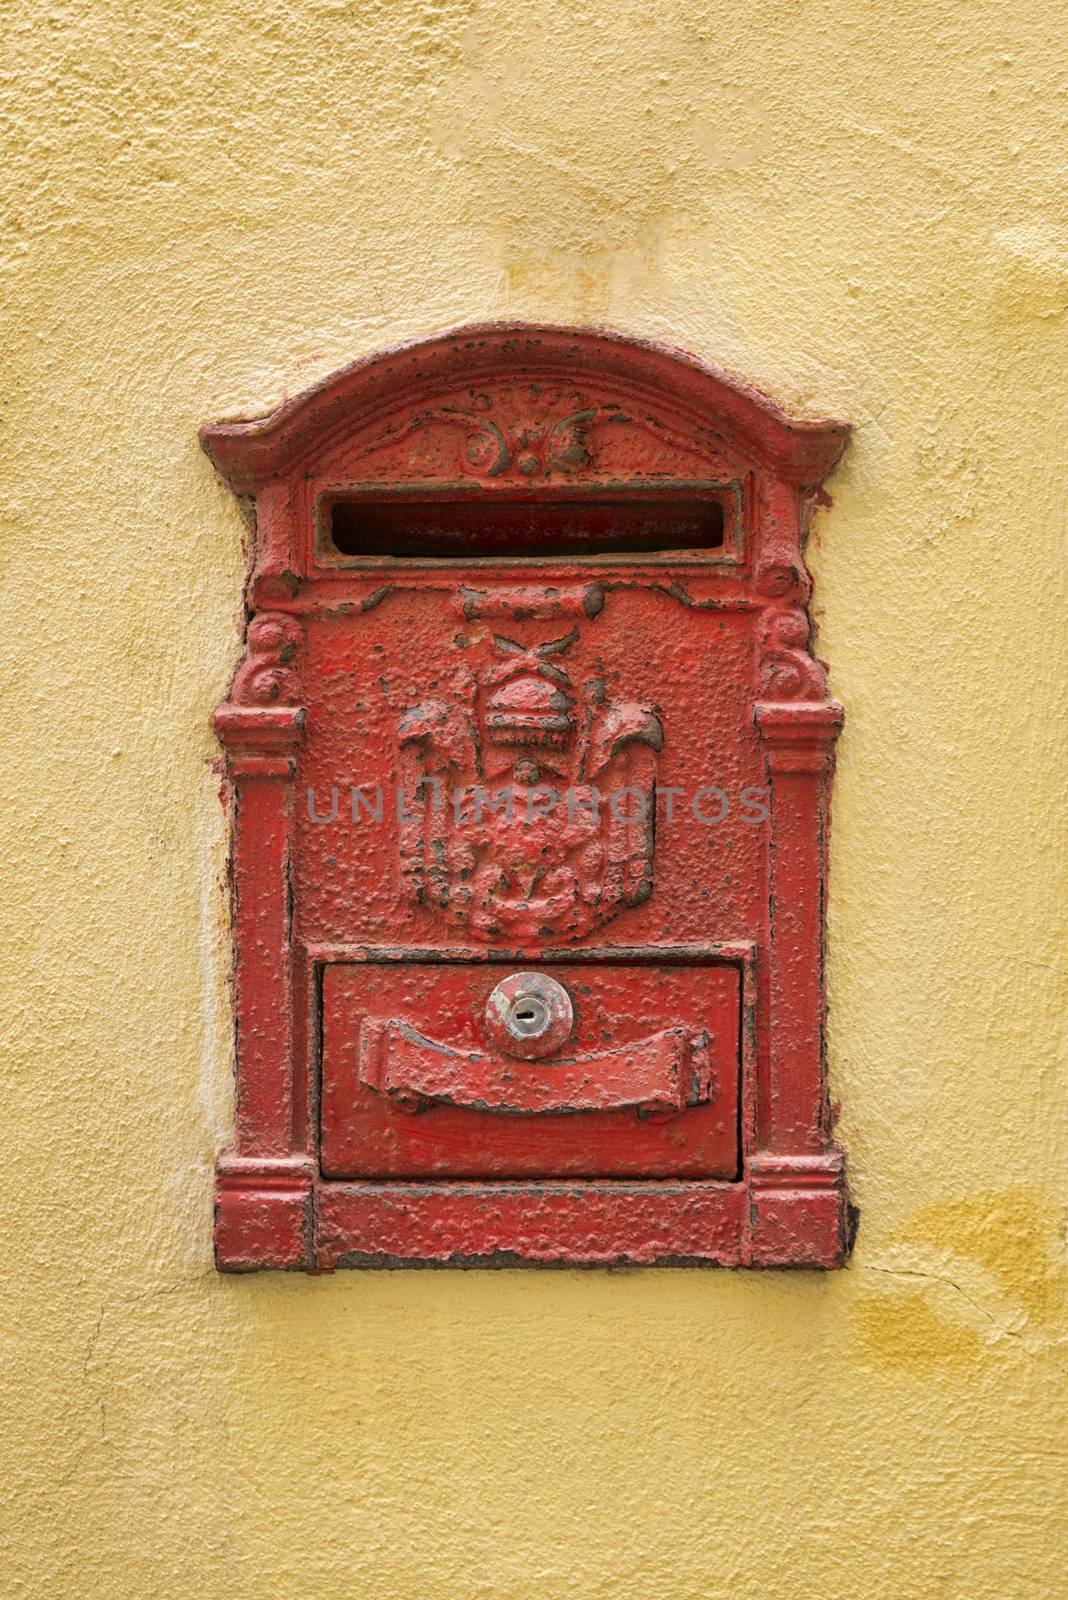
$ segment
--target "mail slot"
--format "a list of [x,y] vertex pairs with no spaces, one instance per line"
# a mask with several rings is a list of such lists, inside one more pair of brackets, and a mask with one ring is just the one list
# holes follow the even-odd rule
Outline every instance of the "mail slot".
[[832,1132],[823,1053],[823,926],[830,775],[841,713],[813,650],[803,543],[807,520],[847,436],[843,425],[791,420],[763,397],[677,351],[593,331],[492,325],[418,343],[357,363],[262,421],[206,427],[202,442],[227,485],[256,504],[244,654],[214,724],[226,752],[232,848],[236,1133],[217,1165],[216,1252],[221,1268],[590,1263],[837,1266],[849,1246],[844,1164]]

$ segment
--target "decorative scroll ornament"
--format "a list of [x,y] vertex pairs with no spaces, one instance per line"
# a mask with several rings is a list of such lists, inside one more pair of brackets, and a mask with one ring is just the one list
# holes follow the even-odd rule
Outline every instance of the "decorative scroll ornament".
[[806,612],[798,608],[768,609],[763,613],[760,624],[761,680],[762,691],[770,699],[780,701],[824,701],[828,691],[825,665],[812,655],[809,647],[810,623]]
[[297,619],[289,614],[264,612],[254,616],[248,625],[245,657],[237,668],[230,696],[232,705],[263,706],[296,704],[300,698],[300,682],[295,668],[301,641],[301,628]]
[[578,939],[625,907],[641,904],[652,890],[656,756],[664,737],[658,716],[646,705],[609,699],[599,679],[576,686],[555,660],[578,639],[575,632],[529,649],[503,637],[493,641],[503,659],[462,686],[454,700],[433,699],[412,707],[401,717],[398,729],[404,797],[400,837],[401,878],[412,898],[486,942]]
[[661,445],[669,444],[692,455],[710,455],[708,443],[700,446],[657,421],[628,412],[615,403],[574,405],[579,395],[569,396],[573,407],[562,415],[532,413],[524,420],[496,420],[489,413],[493,405],[488,395],[477,396],[471,406],[445,406],[421,410],[365,445],[364,454],[370,454],[394,444],[406,435],[444,427],[457,430],[457,467],[462,473],[492,480],[507,476],[523,480],[580,473],[594,465],[591,429],[613,423],[653,433]]

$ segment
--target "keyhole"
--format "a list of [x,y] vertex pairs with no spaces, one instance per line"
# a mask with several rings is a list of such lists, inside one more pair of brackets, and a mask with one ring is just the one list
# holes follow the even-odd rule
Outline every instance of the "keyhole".
[[511,1031],[522,1037],[535,1037],[544,1031],[548,1024],[549,1018],[548,1008],[538,996],[525,995],[519,998],[512,1006],[509,1019]]
[[574,1017],[571,999],[563,985],[543,973],[519,972],[510,975],[495,986],[486,1000],[485,1023],[489,1039],[509,1056],[529,1061],[537,1060],[558,1050],[572,1032]]

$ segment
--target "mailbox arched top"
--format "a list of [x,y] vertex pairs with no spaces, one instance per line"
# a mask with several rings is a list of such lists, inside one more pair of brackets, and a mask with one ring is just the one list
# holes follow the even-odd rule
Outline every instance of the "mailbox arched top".
[[[598,329],[515,323],[496,323],[471,326],[392,347],[346,366],[261,419],[214,424],[202,428],[200,441],[224,481],[238,494],[256,493],[269,480],[294,474],[326,456],[340,442],[363,433],[378,420],[408,410],[410,428],[465,386],[476,396],[481,387],[503,383],[554,383],[603,393],[607,405],[648,407],[654,428],[675,425],[700,450],[766,470],[795,485],[817,486],[836,463],[848,439],[849,426],[841,421],[793,419],[758,390],[685,353],[662,344]],[[510,468],[516,451],[502,441],[495,454],[493,420],[486,421],[486,476],[495,476],[508,448]],[[572,431],[563,449],[582,450],[581,429]],[[626,421],[621,409],[605,420]]]

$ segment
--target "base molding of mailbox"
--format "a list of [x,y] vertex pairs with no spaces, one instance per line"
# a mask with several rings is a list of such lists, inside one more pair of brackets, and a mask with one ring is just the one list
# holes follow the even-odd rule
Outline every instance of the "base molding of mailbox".
[[308,1158],[245,1158],[230,1154],[220,1157],[216,1171],[214,1240],[216,1261],[221,1270],[248,1271],[268,1268],[313,1271],[316,1247],[316,1167]]
[[833,1154],[757,1164],[744,1181],[399,1183],[393,1182],[328,1182],[317,1179],[312,1164],[295,1161],[220,1163],[216,1195],[216,1257],[220,1269],[239,1272],[267,1269],[323,1271],[345,1268],[661,1265],[696,1265],[835,1268],[842,1265],[848,1249],[848,1211],[841,1155]]

